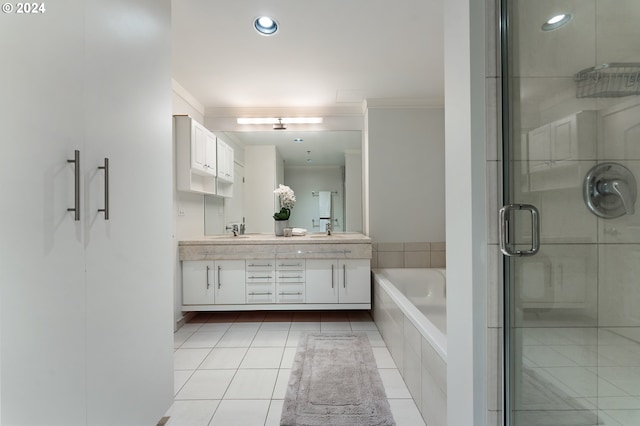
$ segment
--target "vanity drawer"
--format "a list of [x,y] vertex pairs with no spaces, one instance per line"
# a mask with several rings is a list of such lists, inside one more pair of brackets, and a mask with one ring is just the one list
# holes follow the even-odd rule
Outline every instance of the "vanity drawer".
[[246,297],[246,301],[248,304],[257,303],[257,304],[264,303],[275,303],[275,284],[271,283],[263,283],[259,284],[255,283],[251,284],[247,283],[246,288],[247,295]]
[[303,283],[298,284],[278,284],[277,288],[276,297],[277,303],[305,303],[305,287]]
[[285,270],[283,271],[281,270],[276,272],[277,283],[305,283],[305,270]]
[[246,272],[254,271],[275,270],[275,260],[246,260]]
[[300,270],[305,271],[305,259],[281,259],[276,261],[276,270],[280,271],[291,270]]

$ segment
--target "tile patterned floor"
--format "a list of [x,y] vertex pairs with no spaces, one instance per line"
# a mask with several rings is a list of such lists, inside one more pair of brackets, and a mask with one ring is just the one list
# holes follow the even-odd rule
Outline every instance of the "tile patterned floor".
[[359,311],[351,312],[281,312],[201,313],[174,334],[174,347],[175,401],[166,415],[171,417],[167,426],[278,426],[287,384],[299,337],[303,332],[346,331],[362,331],[367,333],[397,426],[425,426],[421,416],[374,323],[368,313]]

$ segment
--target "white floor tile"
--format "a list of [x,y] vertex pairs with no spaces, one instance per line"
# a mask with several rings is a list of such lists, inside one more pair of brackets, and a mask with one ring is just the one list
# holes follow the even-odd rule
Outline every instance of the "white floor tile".
[[377,327],[373,321],[351,321],[350,323],[352,331],[366,331],[364,330],[378,331]]
[[245,329],[234,329],[230,328],[224,335],[220,340],[216,346],[219,347],[249,347],[258,329],[249,328]]
[[286,343],[288,336],[289,330],[264,330],[260,329],[257,333],[250,346],[259,347],[284,347]]
[[270,331],[279,330],[284,330],[288,331],[290,329],[291,325],[291,321],[275,321],[271,322],[263,322],[261,326],[260,327],[259,331],[266,330],[272,330]]
[[278,373],[278,369],[238,369],[223,399],[264,399],[269,400],[273,392]]
[[234,323],[226,322],[221,322],[219,323],[207,323],[203,324],[201,328],[197,331],[202,332],[224,332],[228,330],[231,326]]
[[[389,402],[396,426],[425,426],[425,424],[418,409],[412,399],[390,399]],[[442,408],[446,410],[446,407]]]
[[386,347],[372,347],[373,354],[378,368],[397,368],[397,367],[389,351]]
[[200,366],[201,369],[237,369],[242,361],[248,349],[246,348],[213,348],[209,354],[204,360]]
[[222,399],[222,398],[236,371],[234,370],[196,370],[178,393],[175,400],[192,399]]
[[275,386],[272,397],[272,399],[285,399],[286,391],[291,371],[291,369],[280,369],[277,378]]
[[263,426],[265,423],[270,404],[270,400],[222,400],[209,426]]
[[280,368],[288,368],[288,369],[292,368],[296,353],[297,353],[297,348],[293,347],[292,348],[286,347],[284,351],[281,363]]
[[174,397],[178,393],[193,373],[193,370],[175,370],[174,373]]
[[205,332],[197,331],[182,344],[181,348],[214,348],[225,332],[220,331],[216,332]]
[[179,348],[174,353],[174,370],[193,370],[197,369],[202,362],[207,356],[212,349],[207,348],[193,349],[189,349]]
[[196,331],[193,329],[189,330],[185,330],[184,327],[174,333],[174,348],[178,348]]
[[208,400],[188,401],[175,401],[172,406],[168,411],[166,415],[170,417],[167,426],[207,426],[213,416],[215,411],[219,404],[220,400]]
[[379,331],[366,330],[365,332],[367,335],[369,339],[370,345],[373,347],[386,347],[386,346],[382,337]]
[[284,349],[283,347],[278,348],[266,347],[251,347],[246,354],[239,368],[253,369],[251,368],[272,368],[276,369],[280,366]]
[[284,402],[284,400],[273,399],[271,402],[268,413],[266,423],[265,421],[265,426],[279,426],[281,418],[282,413],[282,409]]
[[411,395],[406,386],[400,374],[397,369],[378,369],[381,378],[386,392],[387,398],[411,398]]
[[[290,331],[287,339],[286,346],[287,347],[297,347],[301,336],[305,335],[309,331]],[[317,330],[318,332],[321,330]]]
[[252,330],[257,331],[260,327],[263,324],[260,322],[234,322],[229,329],[230,331],[245,330]]
[[318,333],[321,329],[321,323],[322,322],[319,321],[315,322],[293,322],[291,325],[290,331],[318,331]]

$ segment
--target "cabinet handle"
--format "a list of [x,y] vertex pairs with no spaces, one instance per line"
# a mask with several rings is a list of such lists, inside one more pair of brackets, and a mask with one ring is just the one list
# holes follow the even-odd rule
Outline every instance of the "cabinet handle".
[[217,270],[218,288],[219,290],[221,287],[221,266],[218,266]]
[[297,276],[279,276],[279,279],[297,279],[295,278],[299,279],[303,278],[303,277],[299,275]]
[[343,288],[346,288],[346,264],[343,264]]
[[334,265],[332,262],[331,267],[331,284],[332,290],[334,287]]
[[100,170],[104,170],[104,209],[98,209],[98,212],[104,212],[104,220],[109,220],[109,159],[105,157],[104,161],[104,165],[97,168]]
[[205,288],[209,289],[210,288],[209,275],[210,267],[208,266],[206,266],[206,281],[207,287]]
[[273,277],[269,276],[251,276],[248,278],[253,279],[270,279]]
[[250,264],[247,266],[254,267],[272,267],[272,265],[270,264],[252,264],[254,263]]
[[272,292],[250,292],[249,295],[253,296],[266,295],[272,295]]
[[299,296],[303,294],[302,292],[280,292],[279,295],[297,295]]
[[74,208],[68,208],[67,211],[74,211],[74,221],[80,221],[80,151],[75,149],[74,154],[74,160],[67,160],[67,163],[75,163],[74,180]]
[[303,266],[299,263],[295,264],[280,264],[277,266],[282,267],[292,267],[299,266],[297,267]]

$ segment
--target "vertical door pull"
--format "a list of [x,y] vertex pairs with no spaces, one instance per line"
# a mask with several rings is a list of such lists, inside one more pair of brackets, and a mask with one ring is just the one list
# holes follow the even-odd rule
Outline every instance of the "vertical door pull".
[[104,220],[109,220],[109,159],[105,157],[104,161],[104,165],[97,168],[100,170],[104,170],[104,209],[98,209],[98,212],[104,212]]
[[343,264],[343,288],[346,288],[346,264]]
[[209,275],[210,267],[208,266],[206,266],[206,288],[208,289],[210,288]]
[[[534,255],[539,251],[540,245],[539,211],[535,206],[526,204],[511,204],[502,207],[499,211],[499,234],[500,248],[503,254],[507,256],[530,256]],[[529,250],[521,250],[513,249],[509,236],[509,223],[510,213],[515,210],[525,210],[530,212],[532,221],[531,236],[532,234],[531,246]]]
[[334,287],[334,265],[332,262],[331,267],[331,284],[332,290]]
[[217,270],[218,288],[219,290],[221,287],[221,266],[218,266]]
[[73,160],[67,160],[68,163],[74,163],[75,167],[74,176],[74,208],[68,208],[67,211],[74,211],[74,220],[79,222],[80,218],[80,150],[75,150]]

